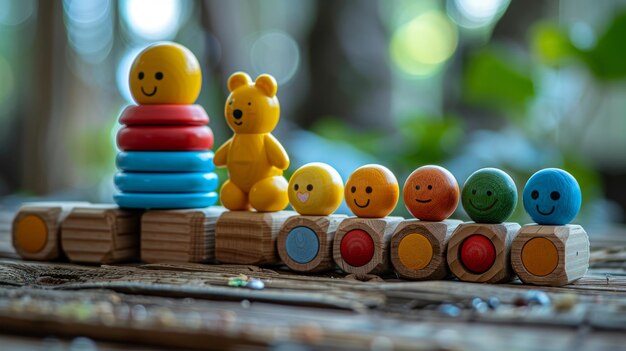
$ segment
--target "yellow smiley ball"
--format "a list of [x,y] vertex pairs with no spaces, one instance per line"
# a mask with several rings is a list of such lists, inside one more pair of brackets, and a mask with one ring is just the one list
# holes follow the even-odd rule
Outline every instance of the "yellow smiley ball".
[[330,215],[338,208],[342,201],[344,188],[342,178],[336,170],[327,164],[317,162],[307,164],[299,168],[292,176],[289,183],[288,194],[289,200],[293,208],[302,215],[323,216]]
[[135,59],[131,67],[129,81],[131,93],[135,101],[139,104],[194,104],[200,92],[202,79],[200,66],[198,60],[190,50],[179,44],[168,42],[164,42],[151,45],[142,51]]

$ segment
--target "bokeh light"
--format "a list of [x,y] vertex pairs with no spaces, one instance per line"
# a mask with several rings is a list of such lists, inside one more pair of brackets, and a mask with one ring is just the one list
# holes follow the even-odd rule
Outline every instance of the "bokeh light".
[[117,66],[116,77],[116,82],[118,90],[126,102],[131,104],[135,103],[132,97],[129,84],[129,77],[130,71],[133,61],[140,51],[144,49],[147,46],[139,46],[141,47],[136,47],[126,50],[124,54],[119,61]]
[[400,70],[412,76],[427,77],[439,71],[443,63],[451,57],[455,51],[458,43],[458,36],[456,28],[446,15],[436,10],[429,10],[419,15],[399,28],[393,35],[391,39],[391,55],[394,62]]
[[19,25],[27,21],[35,12],[37,8],[37,4],[35,0],[23,0],[19,1],[11,0],[0,0],[0,25],[15,26]]
[[125,0],[120,3],[120,8],[122,16],[128,28],[133,35],[145,40],[170,40],[174,38],[179,28],[181,17],[182,8],[180,1],[176,0]]
[[111,50],[113,45],[113,27],[112,4],[110,0],[64,0],[63,4],[65,15],[65,21],[69,44],[85,61],[92,63],[98,63],[103,61],[107,57]]
[[456,22],[461,26],[468,28],[478,28],[490,25],[496,22],[504,13],[510,2],[510,0],[453,0],[458,14],[453,16]]
[[252,66],[256,74],[268,73],[274,76],[279,85],[288,82],[294,75],[300,63],[300,51],[296,42],[291,36],[282,32],[267,32],[260,35],[258,39],[252,44],[250,55]]

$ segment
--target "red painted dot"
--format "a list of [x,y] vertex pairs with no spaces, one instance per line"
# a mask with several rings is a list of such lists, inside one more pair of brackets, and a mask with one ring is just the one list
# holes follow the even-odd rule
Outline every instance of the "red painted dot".
[[350,265],[356,267],[360,267],[370,262],[374,254],[374,242],[370,235],[364,231],[359,229],[355,229],[348,232],[342,239],[340,246],[341,257]]
[[474,234],[464,240],[461,246],[460,255],[461,261],[465,268],[471,272],[477,274],[481,274],[489,270],[495,262],[496,256],[496,251],[492,242],[484,236],[479,234]]

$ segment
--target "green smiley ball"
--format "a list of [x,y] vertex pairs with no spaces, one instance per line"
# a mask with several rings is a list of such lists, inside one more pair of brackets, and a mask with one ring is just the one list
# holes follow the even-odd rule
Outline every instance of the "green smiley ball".
[[463,208],[472,220],[478,223],[501,223],[507,220],[513,212],[517,204],[518,196],[516,186],[513,180],[508,174],[501,170],[494,168],[485,168],[477,171],[470,175],[464,184],[461,195]]

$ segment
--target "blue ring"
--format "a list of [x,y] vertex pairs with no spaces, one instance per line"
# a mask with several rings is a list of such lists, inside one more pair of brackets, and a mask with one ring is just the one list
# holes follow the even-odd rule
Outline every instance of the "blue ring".
[[313,230],[308,227],[303,226],[299,226],[292,229],[287,235],[285,243],[285,248],[288,255],[292,260],[298,263],[303,264],[309,263],[311,261],[318,255],[320,245],[318,237]]
[[118,169],[122,171],[139,172],[212,172],[215,168],[213,161],[214,154],[210,151],[194,151],[172,152],[144,151],[123,151],[118,153],[116,160],[116,165]]
[[207,193],[166,194],[152,193],[122,193],[114,195],[114,200],[120,207],[125,208],[148,209],[171,209],[194,208],[205,208],[213,205],[217,202],[218,196],[216,192],[211,192]]
[[218,176],[214,173],[144,173],[120,172],[115,175],[114,180],[115,185],[121,192],[150,193],[196,193],[211,192],[216,190],[218,185]]

